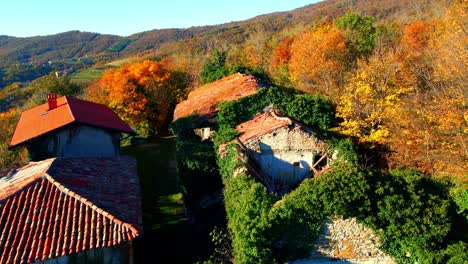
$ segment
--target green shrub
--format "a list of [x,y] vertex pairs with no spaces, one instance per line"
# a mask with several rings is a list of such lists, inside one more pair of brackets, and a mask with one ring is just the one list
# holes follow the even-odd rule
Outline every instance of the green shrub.
[[296,95],[294,99],[286,105],[286,113],[291,117],[295,119],[312,128],[316,129],[320,131],[326,131],[334,125],[335,118],[335,114],[334,110],[329,101],[317,94],[313,95],[306,94],[302,95]]
[[222,185],[216,164],[216,159],[214,150],[212,144],[205,142],[200,142],[199,138],[195,136],[192,131],[192,135],[188,133],[183,136],[178,137],[176,147],[176,157],[178,174],[185,191],[185,197],[197,198],[220,189]]
[[226,148],[225,156],[219,159],[218,162],[225,187],[224,193],[225,199],[225,206],[228,219],[228,226],[231,236],[234,258],[235,263],[273,263],[271,247],[271,242],[268,235],[271,226],[268,220],[268,213],[275,200],[274,195],[270,194],[262,184],[255,181],[250,175],[240,172],[234,177],[233,172],[237,169],[243,167],[243,161],[238,158],[238,150],[233,143]]
[[350,139],[333,139],[328,142],[329,146],[331,146],[331,150],[337,152],[337,158],[341,161],[346,161],[351,163],[355,165],[358,165],[359,159],[359,157],[354,145]]
[[444,250],[442,254],[441,263],[452,264],[463,264],[468,263],[468,244],[465,242],[459,241],[459,242],[448,245],[448,247]]
[[[223,102],[219,104],[218,121],[219,129],[218,133],[225,135],[224,130],[234,129],[237,125],[250,119],[260,112],[266,107],[270,105],[280,110],[289,116],[306,125],[318,130],[322,133],[326,132],[331,126],[335,124],[334,113],[334,109],[328,101],[318,95],[302,95],[297,92],[281,88],[272,87],[263,89],[254,94],[235,101]],[[228,142],[218,140],[218,144]],[[225,138],[228,140],[232,140],[233,138]]]
[[447,237],[452,227],[452,218],[455,212],[447,191],[447,186],[442,183],[427,177],[412,169],[400,169],[391,171],[388,175],[384,175],[374,183],[375,193],[371,195],[376,204],[372,213],[375,214],[374,225],[383,230],[382,248],[398,260],[405,263],[413,263],[417,261],[421,263],[440,263],[440,259],[437,253],[447,242]]
[[274,201],[274,197],[268,193],[266,189],[262,184],[255,182],[250,175],[241,174],[225,182],[225,206],[227,215],[229,220],[228,225],[231,235],[235,263],[273,263],[271,247],[271,242],[268,236],[271,226],[268,220],[268,213]]
[[344,216],[345,218],[352,217],[364,218],[368,213],[370,202],[368,195],[370,188],[367,178],[367,173],[351,163],[343,161],[339,161],[334,163],[331,170],[323,174],[317,175],[315,190],[324,208],[325,213],[329,216],[336,216],[334,215]]
[[290,259],[304,258],[308,256],[314,243],[320,234],[324,218],[323,207],[316,195],[314,183],[311,179],[306,179],[298,188],[291,193],[284,196],[281,201],[277,202],[270,211],[271,233],[272,246],[275,257],[280,263]]

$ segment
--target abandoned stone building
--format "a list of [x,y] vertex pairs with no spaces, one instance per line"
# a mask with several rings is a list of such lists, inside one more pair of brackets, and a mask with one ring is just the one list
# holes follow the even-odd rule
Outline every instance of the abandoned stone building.
[[33,152],[35,157],[53,157],[38,161],[34,161],[24,166],[10,170],[0,175],[0,263],[132,263],[132,241],[142,233],[142,220],[139,182],[136,159],[126,156],[120,156],[120,133],[135,133],[114,112],[105,106],[69,97],[61,97],[49,96],[49,102],[24,112],[18,123],[10,144],[11,148],[24,144]]
[[251,160],[250,164],[267,177],[262,181],[271,189],[278,189],[278,186],[287,185],[294,185],[303,181],[307,177],[311,177],[315,174],[325,169],[330,165],[331,157],[327,146],[324,140],[307,127],[287,117],[281,116],[276,112],[271,112],[258,114],[250,120],[239,125],[235,128],[241,134],[237,141],[245,151],[247,156]]
[[174,113],[174,121],[178,120],[178,119],[195,115],[198,116],[193,122],[200,124],[194,131],[203,140],[209,139],[213,132],[212,128],[216,123],[217,105],[223,101],[233,101],[256,93],[258,90],[263,88],[263,84],[258,81],[255,76],[237,73],[225,77],[216,81],[197,88],[190,93],[189,94],[187,99],[176,106]]

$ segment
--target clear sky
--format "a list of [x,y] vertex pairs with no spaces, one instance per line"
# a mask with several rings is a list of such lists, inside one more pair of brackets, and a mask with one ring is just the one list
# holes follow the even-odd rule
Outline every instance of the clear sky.
[[320,1],[316,0],[236,0],[232,1],[212,0],[83,0],[1,0],[0,11],[0,35],[6,35],[19,37],[54,34],[72,30],[86,31],[125,36],[142,31],[165,28],[182,28],[196,26],[210,25],[242,20],[254,17],[258,15],[279,11],[285,11],[290,10]]

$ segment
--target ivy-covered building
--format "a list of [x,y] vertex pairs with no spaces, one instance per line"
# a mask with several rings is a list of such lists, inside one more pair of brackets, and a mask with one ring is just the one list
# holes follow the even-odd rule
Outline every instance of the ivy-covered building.
[[240,124],[236,127],[236,131],[240,133],[237,141],[244,146],[248,159],[251,159],[270,180],[271,187],[285,185],[294,185],[299,183],[307,177],[311,177],[316,173],[328,168],[331,158],[332,158],[325,142],[319,135],[306,126],[295,121],[288,117],[282,116],[277,110],[256,115],[250,120]]
[[199,116],[191,121],[198,124],[194,131],[203,141],[212,137],[213,131],[212,127],[216,125],[216,115],[218,111],[218,104],[222,102],[234,101],[256,93],[263,88],[263,84],[253,76],[239,73],[237,73],[225,77],[221,79],[197,88],[190,93],[189,94],[187,99],[176,106],[174,113],[174,121],[191,116]]

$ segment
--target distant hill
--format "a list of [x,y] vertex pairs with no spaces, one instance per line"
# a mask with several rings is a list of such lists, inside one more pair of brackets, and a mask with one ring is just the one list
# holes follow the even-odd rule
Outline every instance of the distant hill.
[[121,52],[125,54],[131,54],[156,49],[162,44],[168,42],[211,35],[228,35],[236,32],[244,37],[248,34],[250,25],[257,24],[268,25],[267,30],[272,31],[279,31],[294,24],[301,23],[309,24],[313,21],[340,16],[348,11],[353,10],[380,18],[393,17],[408,17],[417,12],[421,12],[429,6],[444,1],[428,0],[402,0],[398,1],[388,0],[379,1],[357,0],[328,0],[286,12],[280,12],[262,15],[243,21],[211,26],[195,27],[184,29],[159,29],[137,33],[127,37],[76,31],[71,31],[53,35],[21,38],[6,36],[0,36],[0,62],[8,62],[34,60],[55,60],[93,56],[105,52]]
[[5,36],[0,36],[0,60],[3,64],[18,61],[22,62],[29,61],[38,62],[52,60],[58,60],[83,57],[87,56],[96,55],[104,51],[122,39],[122,37],[110,35],[102,35],[97,33],[93,33],[76,31],[70,31],[54,35],[29,37],[27,38],[20,38]]
[[[177,54],[184,50],[194,56],[205,55],[213,49],[219,46],[230,46],[242,44],[258,32],[262,32],[267,35],[276,34],[279,39],[283,37],[280,32],[299,30],[318,23],[341,16],[347,12],[352,11],[374,16],[381,21],[388,20],[411,20],[424,14],[431,16],[429,9],[435,5],[446,3],[450,0],[403,0],[399,1],[387,0],[376,1],[360,0],[328,0],[286,12],[280,12],[262,15],[243,21],[210,26],[196,27],[181,29],[157,29],[138,33],[125,37],[95,33],[75,31],[71,31],[53,35],[21,38],[8,36],[0,36],[0,89],[8,84],[19,81],[30,81],[51,71],[64,70],[72,72],[98,62],[104,63],[114,60],[140,54],[157,54],[157,58]],[[22,70],[17,70],[19,62],[25,65]],[[84,59],[78,63],[71,60]],[[16,68],[11,69],[12,64],[17,64]],[[56,64],[47,65],[49,61]]]

